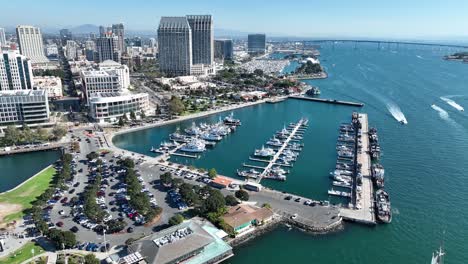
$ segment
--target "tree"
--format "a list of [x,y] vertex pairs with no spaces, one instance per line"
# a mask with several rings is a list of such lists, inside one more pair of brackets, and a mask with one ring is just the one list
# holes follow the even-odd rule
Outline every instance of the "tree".
[[107,227],[107,232],[111,234],[114,233],[120,232],[121,231],[126,227],[127,223],[124,221],[123,220],[111,219],[106,223]]
[[118,123],[118,127],[119,126],[121,127],[125,125],[125,122],[123,118],[121,117],[119,117]]
[[189,205],[194,205],[199,203],[200,198],[197,193],[195,193],[194,189],[195,189],[193,185],[186,183],[182,183],[179,188],[179,192],[183,201]]
[[225,197],[226,205],[230,206],[234,206],[239,204],[238,200],[232,195],[228,195]]
[[208,173],[208,176],[212,179],[216,178],[217,174],[217,171],[213,168],[211,168]]
[[93,160],[98,158],[100,156],[95,152],[94,151],[89,153],[86,155],[87,160],[88,159],[89,160]]
[[180,98],[176,96],[172,96],[169,102],[169,112],[170,110],[171,114],[180,115],[185,110],[185,106]]
[[249,199],[249,195],[247,191],[240,189],[242,190],[239,190],[235,192],[235,196],[239,199],[243,201],[248,201]]
[[47,131],[42,127],[40,125],[38,128],[37,126],[36,133],[33,135],[35,136],[35,140],[37,140],[42,141],[47,139],[48,135]]
[[220,191],[214,189],[210,189],[208,198],[205,199],[202,205],[201,210],[202,212],[206,214],[211,213],[218,213],[224,209],[226,204],[224,197]]
[[172,226],[177,225],[183,222],[184,221],[184,217],[180,214],[176,214],[169,219],[169,224]]
[[155,115],[161,115],[161,110],[159,104],[156,104]]
[[133,169],[135,165],[133,160],[130,158],[126,158],[124,159],[119,161],[118,163],[122,166],[124,166],[124,167]]
[[30,128],[27,124],[23,124],[21,134],[22,134],[22,138],[21,140],[26,143],[30,143],[34,141],[34,134]]
[[64,136],[66,135],[67,131],[63,126],[58,125],[56,126],[52,129],[52,134],[55,139],[60,139]]
[[145,119],[146,117],[146,115],[144,111],[141,111],[140,113],[140,117],[141,119]]
[[268,203],[264,203],[262,206],[262,208],[272,209],[271,205]]
[[100,260],[93,254],[89,254],[84,257],[84,264],[99,264],[100,262]]
[[4,131],[4,136],[3,141],[4,145],[13,145],[20,141],[19,140],[21,135],[20,131],[14,126],[7,126],[7,127]]
[[167,186],[171,184],[172,182],[172,174],[170,172],[166,172],[160,176],[160,180],[162,184]]
[[255,69],[253,73],[258,76],[263,76],[264,73],[263,70],[259,69]]
[[48,236],[51,241],[52,241],[57,249],[67,248],[71,248],[75,246],[76,244],[76,237],[74,233],[70,231],[63,231],[56,229],[50,229],[49,232]]
[[137,120],[136,119],[136,115],[134,111],[131,111],[130,114],[130,119],[133,121]]

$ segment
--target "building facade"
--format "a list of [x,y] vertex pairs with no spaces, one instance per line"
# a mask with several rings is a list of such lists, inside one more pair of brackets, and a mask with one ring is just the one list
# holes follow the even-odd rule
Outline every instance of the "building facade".
[[112,33],[118,38],[117,47],[121,55],[125,52],[125,36],[124,25],[121,23],[117,24],[113,24],[112,27]]
[[160,71],[170,76],[182,76],[191,74],[192,58],[192,34],[190,26],[186,18],[184,17],[162,17],[158,29],[158,41],[159,53]]
[[264,54],[266,50],[266,35],[264,34],[249,34],[248,37],[248,53],[253,54]]
[[4,28],[0,28],[0,47],[2,46],[6,46],[6,36]]
[[63,46],[67,44],[67,40],[68,41],[72,40],[72,34],[70,30],[68,29],[61,29],[59,32],[62,45]]
[[3,125],[27,123],[25,124],[43,123],[48,121],[50,116],[48,100],[47,91],[43,90],[23,90],[19,91],[0,91],[0,124]]
[[132,112],[138,114],[142,112],[146,113],[149,109],[149,98],[147,93],[132,94],[116,93],[96,93],[91,95],[89,101],[90,113],[90,117],[94,119],[97,122],[101,123],[108,122],[106,123],[118,121],[119,117],[130,114]]
[[116,72],[119,78],[119,82],[121,83],[122,89],[128,89],[130,85],[130,77],[129,70],[128,66],[117,63],[116,62],[111,60],[108,60],[101,63],[99,63],[99,70],[104,71],[111,71]]
[[42,35],[40,29],[32,26],[21,25],[16,28],[17,37],[20,48],[21,54],[31,59],[31,63],[47,63],[48,61],[44,53],[44,49]]
[[86,98],[88,103],[90,98],[91,94],[100,93],[116,93],[121,92],[122,88],[118,74],[116,72],[108,71],[104,71],[90,70],[88,71],[82,71],[80,75],[81,75],[82,82],[83,88],[83,92]]
[[213,21],[211,15],[188,15],[187,20],[189,24],[191,29],[192,39],[192,64],[197,64],[212,65],[214,58],[214,38]]
[[65,52],[65,56],[67,59],[68,60],[75,60],[77,57],[78,44],[74,41],[72,40],[68,40],[67,42],[66,40]]
[[114,34],[104,34],[106,35],[100,37],[96,39],[96,42],[97,62],[102,62],[106,60],[112,60],[117,62],[120,63],[121,58],[119,49],[118,48],[118,43],[119,39],[118,37],[113,35]]
[[25,56],[21,55],[14,51],[9,51],[0,53],[0,91],[7,90],[18,90],[33,89],[33,84],[32,79],[33,77],[31,63],[29,59]]
[[215,58],[219,59],[223,59],[232,60],[233,58],[233,43],[231,39],[218,39],[220,40],[215,40]]
[[52,76],[39,76],[33,78],[33,85],[35,90],[46,90],[49,98],[58,98],[63,97],[63,91],[62,82],[60,77]]

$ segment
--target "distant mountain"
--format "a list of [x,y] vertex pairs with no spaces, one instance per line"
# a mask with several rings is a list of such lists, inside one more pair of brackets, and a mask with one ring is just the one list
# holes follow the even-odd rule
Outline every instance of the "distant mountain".
[[92,32],[97,33],[99,32],[99,26],[91,24],[84,24],[82,25],[81,25],[69,28],[73,35],[74,34],[80,35],[81,34],[88,34]]

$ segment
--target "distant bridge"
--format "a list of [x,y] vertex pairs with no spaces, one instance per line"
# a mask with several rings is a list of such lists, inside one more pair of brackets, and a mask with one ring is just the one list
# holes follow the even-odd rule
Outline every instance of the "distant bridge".
[[468,45],[445,44],[436,43],[418,42],[395,41],[377,40],[363,40],[343,39],[329,39],[325,40],[316,40],[298,41],[303,43],[304,45],[314,43],[312,44],[329,43],[342,43],[344,42],[357,44],[360,43],[374,43],[378,45],[379,47],[386,44],[389,45],[394,44],[398,46],[401,45],[412,45],[427,46],[442,47],[455,48],[464,49],[468,49]]

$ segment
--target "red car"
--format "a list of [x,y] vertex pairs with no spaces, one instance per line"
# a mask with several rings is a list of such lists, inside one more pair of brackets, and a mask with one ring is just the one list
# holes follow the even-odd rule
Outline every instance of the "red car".
[[57,222],[56,224],[58,227],[62,227],[64,224],[64,223],[60,221],[61,222]]
[[62,204],[67,202],[68,201],[68,197],[65,197],[60,201]]

